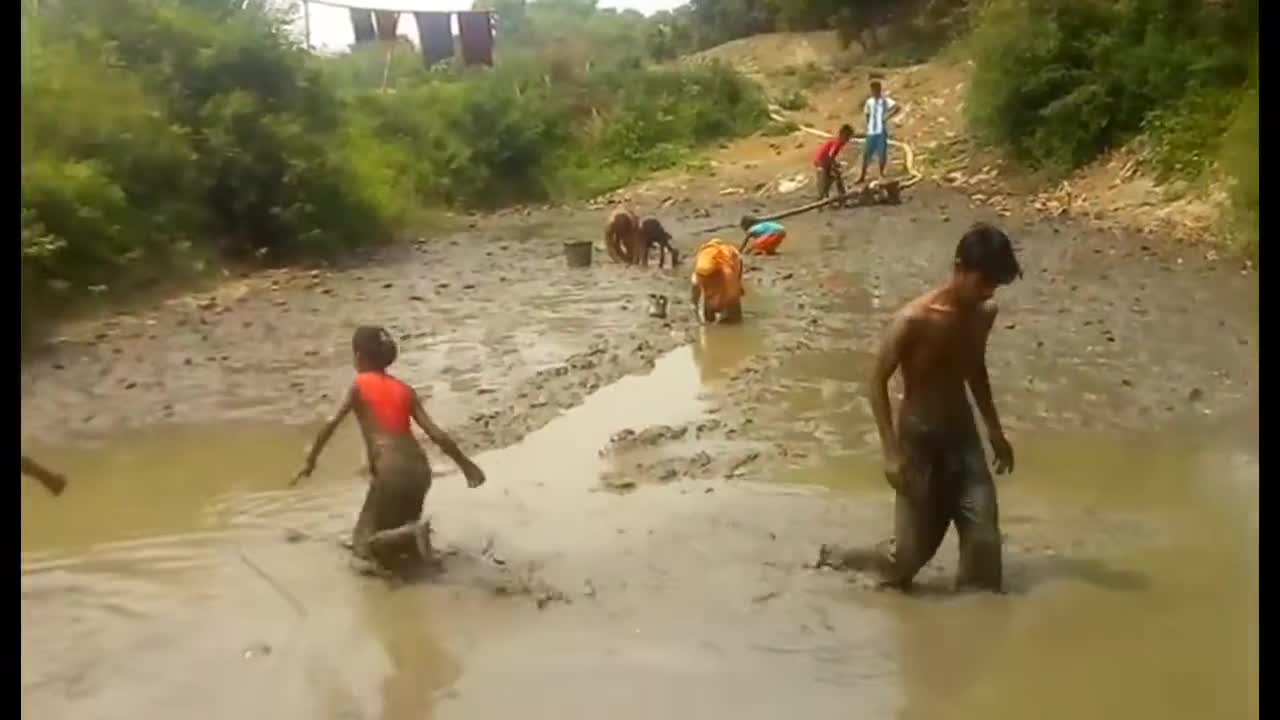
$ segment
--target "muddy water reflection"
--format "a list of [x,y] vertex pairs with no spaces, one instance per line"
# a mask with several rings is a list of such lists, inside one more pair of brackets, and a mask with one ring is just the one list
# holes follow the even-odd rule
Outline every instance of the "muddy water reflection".
[[[1185,437],[1092,436],[1027,438],[1022,445],[1020,476],[1003,485],[1008,597],[978,597],[919,603],[886,602],[898,619],[899,660],[908,700],[902,718],[958,717],[1257,717],[1257,535],[1242,519],[1249,515],[1248,500],[1224,498],[1222,468],[1232,449],[1195,444]],[[954,540],[943,547],[944,562],[953,567]]]
[[[56,504],[23,489],[22,675],[25,718],[252,717],[321,718],[428,718],[434,692],[456,679],[458,665],[436,637],[432,617],[450,606],[412,591],[395,594],[376,583],[363,582],[347,570],[332,538],[346,523],[355,492],[315,488],[291,493],[282,491],[305,434],[285,428],[217,426],[141,433],[50,453],[79,483]],[[330,466],[350,470],[358,459],[353,432],[339,437]],[[312,534],[294,545],[284,541],[286,527]],[[268,574],[280,590],[258,575],[257,568]],[[301,615],[289,602],[298,599]]]

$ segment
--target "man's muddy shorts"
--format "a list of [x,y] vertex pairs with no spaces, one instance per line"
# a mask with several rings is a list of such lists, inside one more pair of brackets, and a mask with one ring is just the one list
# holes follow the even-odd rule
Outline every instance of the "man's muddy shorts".
[[844,195],[846,191],[842,175],[837,164],[833,162],[832,164],[826,167],[821,167],[816,169],[816,181],[818,192],[818,199],[827,199],[831,188],[833,184],[840,195]]
[[959,536],[959,564],[957,586],[1000,591],[1002,579],[1001,541],[995,488],[978,431],[972,425],[947,430],[924,428],[906,418],[899,430],[899,439],[906,459],[895,504],[895,545],[890,582],[905,586],[935,554],[949,526],[954,522]]

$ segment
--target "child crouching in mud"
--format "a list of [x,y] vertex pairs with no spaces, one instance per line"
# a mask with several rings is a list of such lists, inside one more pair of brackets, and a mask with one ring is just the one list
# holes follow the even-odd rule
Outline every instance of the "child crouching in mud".
[[385,372],[397,356],[397,346],[388,333],[380,327],[362,326],[355,331],[352,341],[356,379],[334,417],[325,424],[308,453],[303,469],[294,478],[293,485],[312,474],[318,457],[340,423],[354,410],[364,439],[372,480],[353,533],[353,550],[358,557],[372,561],[383,569],[392,569],[406,558],[422,561],[431,559],[429,523],[421,521],[424,500],[431,484],[431,471],[427,456],[413,434],[410,421],[415,421],[431,441],[457,464],[471,489],[483,485],[486,479],[480,468],[461,452],[454,440],[432,421],[413,388]]

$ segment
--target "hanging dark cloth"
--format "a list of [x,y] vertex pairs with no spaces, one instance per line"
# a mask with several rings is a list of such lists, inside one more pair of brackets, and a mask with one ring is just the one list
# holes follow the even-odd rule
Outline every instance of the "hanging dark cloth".
[[353,28],[356,46],[373,42],[376,37],[372,11],[366,9],[350,8],[349,11]]
[[420,45],[424,63],[429,67],[437,63],[450,58],[454,56],[454,40],[451,28],[451,13],[439,12],[418,12],[414,14],[418,28]]
[[378,40],[382,42],[394,42],[396,39],[396,32],[399,16],[399,12],[391,11],[377,10],[375,14],[377,34]]
[[484,65],[493,66],[493,31],[490,12],[459,12],[458,16],[460,40],[463,60],[466,65]]

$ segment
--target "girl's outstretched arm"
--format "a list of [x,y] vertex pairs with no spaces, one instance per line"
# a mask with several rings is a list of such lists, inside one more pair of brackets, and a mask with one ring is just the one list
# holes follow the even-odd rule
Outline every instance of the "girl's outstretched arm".
[[60,474],[43,467],[23,454],[21,458],[21,472],[36,479],[52,494],[56,496],[60,495],[66,487],[66,478]]
[[357,388],[353,385],[346,395],[340,407],[333,417],[322,427],[315,441],[308,451],[303,467],[293,478],[291,486],[310,476],[314,470],[318,457],[336,429],[352,409],[357,397]]
[[476,488],[484,484],[486,479],[482,470],[462,452],[453,439],[433,421],[426,411],[419,398],[415,393],[413,405],[413,417],[415,421],[431,441],[439,447],[462,471],[469,487]]

